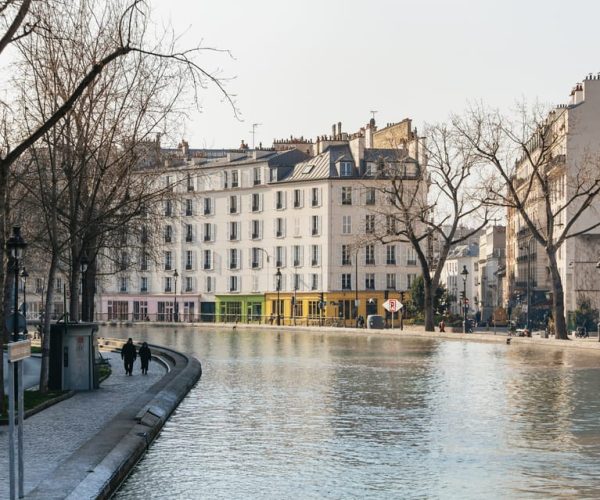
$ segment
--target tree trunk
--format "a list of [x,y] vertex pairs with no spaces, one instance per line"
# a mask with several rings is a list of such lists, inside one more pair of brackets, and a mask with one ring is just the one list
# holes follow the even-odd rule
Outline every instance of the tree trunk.
[[433,286],[432,281],[428,276],[424,274],[423,276],[424,290],[424,313],[425,331],[431,332],[435,332],[435,322],[434,299],[435,289]]
[[54,252],[51,257],[50,265],[48,273],[48,277],[45,301],[46,305],[43,318],[42,337],[41,343],[42,347],[42,359],[40,377],[39,389],[41,393],[47,393],[48,389],[49,373],[50,339],[51,309],[53,303],[54,289],[54,281],[58,265],[58,257]]
[[552,304],[553,317],[555,328],[555,338],[559,340],[568,340],[566,320],[565,321],[564,300],[564,292],[562,282],[558,268],[555,251],[546,251],[549,259],[549,265],[552,281],[552,293],[553,291]]
[[84,285],[82,293],[82,321],[94,321],[95,312],[94,307],[95,291],[96,269],[96,260],[92,259],[84,276]]

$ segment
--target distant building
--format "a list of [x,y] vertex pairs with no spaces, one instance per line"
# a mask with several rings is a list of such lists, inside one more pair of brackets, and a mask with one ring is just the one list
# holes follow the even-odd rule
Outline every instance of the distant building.
[[[462,304],[460,299],[466,288],[466,298],[468,302],[468,312],[471,314],[479,310],[479,249],[477,243],[468,243],[455,245],[449,253],[441,273],[440,283],[444,285],[452,299],[449,305],[450,313],[462,315]],[[464,268],[468,273],[465,278],[463,272]]]
[[479,307],[481,312],[481,320],[486,321],[491,320],[494,312],[497,308],[503,306],[503,285],[502,272],[501,272],[505,265],[506,227],[493,225],[486,228],[484,234],[479,237],[478,295],[480,299]]

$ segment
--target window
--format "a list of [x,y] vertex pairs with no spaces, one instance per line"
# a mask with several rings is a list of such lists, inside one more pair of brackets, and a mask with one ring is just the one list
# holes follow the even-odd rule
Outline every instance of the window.
[[237,292],[239,289],[239,280],[237,276],[230,276],[229,283],[229,291],[232,292]]
[[120,256],[119,263],[119,270],[123,271],[127,269],[128,265],[128,255],[126,251],[122,251]]
[[148,319],[148,305],[147,301],[133,301],[133,320],[144,320]]
[[210,198],[204,198],[204,215],[211,215],[212,213],[212,199]]
[[167,292],[172,292],[172,278],[170,277],[165,277],[164,282],[165,286],[164,287],[164,291]]
[[186,253],[186,260],[185,269],[188,270],[192,270],[193,268],[193,251],[189,250],[187,250]]
[[284,247],[280,246],[277,246],[275,250],[275,266],[278,267],[283,267],[285,264],[285,254]]
[[352,176],[353,173],[352,164],[351,162],[343,161],[340,166],[340,170],[341,176],[345,177]]
[[294,208],[300,208],[302,205],[302,191],[299,189],[294,189],[294,205],[293,203]]
[[239,239],[238,222],[230,222],[230,226],[229,239],[231,241],[235,241]]
[[147,271],[148,269],[148,263],[149,257],[147,253],[145,252],[144,251],[141,255],[141,261],[140,270],[143,271]]
[[296,273],[295,273],[293,277],[293,290],[295,291],[300,290],[300,275]]
[[212,269],[212,252],[209,248],[208,250],[204,250],[203,255],[204,255],[203,260],[203,268],[204,270],[208,270]]
[[232,188],[236,188],[239,187],[239,172],[236,170],[235,170],[231,172],[231,186]]
[[314,214],[311,218],[311,231],[313,236],[321,234],[320,233],[320,228],[319,219],[320,217]]
[[190,224],[186,224],[186,242],[192,242],[193,240],[193,226]]
[[164,269],[168,271],[168,270],[172,270],[172,253],[171,251],[168,251],[164,252]]
[[375,231],[375,215],[366,215],[365,218],[365,233],[368,234],[373,234]]
[[282,191],[277,191],[276,194],[276,199],[275,208],[279,210],[285,208],[285,199],[284,192]]
[[342,234],[351,234],[352,230],[352,217],[349,215],[344,215],[342,218]]
[[342,289],[345,290],[350,290],[351,288],[351,274],[349,273],[345,273],[341,275],[342,281]]
[[251,223],[251,237],[253,240],[257,240],[261,238],[261,221],[257,220],[252,220]]
[[171,176],[166,176],[165,179],[165,186],[167,190],[168,191],[172,192],[173,190],[173,185]]
[[167,225],[164,229],[164,237],[165,243],[171,243],[173,234],[173,229],[171,225]]
[[394,245],[386,245],[386,264],[389,265],[395,265],[396,263],[396,246]]
[[157,321],[173,321],[173,313],[174,307],[173,302],[157,301]]
[[55,278],[54,283],[54,288],[55,292],[62,293],[63,291],[63,283],[62,278]]
[[312,274],[311,275],[311,290],[318,290],[319,286],[319,275],[315,273],[314,273]]
[[229,213],[234,214],[238,213],[238,201],[237,196],[230,196],[229,199]]
[[253,269],[257,269],[261,267],[262,261],[262,250],[263,249],[254,247],[253,249],[252,247],[251,260],[251,265]]
[[314,168],[314,165],[310,164],[304,166],[301,172],[303,174],[307,174],[311,173]]
[[253,184],[256,185],[260,185],[262,182],[261,170],[260,167],[255,167],[253,170]]
[[238,249],[230,249],[229,252],[229,269],[238,269],[239,264],[238,255]]
[[193,277],[186,277],[185,280],[185,291],[188,292],[192,292],[193,290]]
[[394,216],[389,215],[387,216],[386,217],[386,231],[388,235],[396,234],[396,220]]
[[148,237],[148,230],[147,226],[142,226],[141,230],[140,241],[143,244],[147,243],[149,238]]
[[276,225],[275,236],[279,238],[284,236],[284,219],[282,218],[277,218],[275,222],[276,222],[275,227]]
[[319,245],[311,245],[311,265],[314,266],[318,266],[319,264]]
[[374,245],[370,244],[365,246],[365,265],[375,265],[375,254]]
[[204,241],[212,241],[212,224],[208,223],[204,223]]
[[207,293],[212,293],[214,290],[214,278],[210,276],[207,276],[206,278],[205,285],[205,289]]
[[352,187],[342,187],[341,190],[341,201],[342,205],[352,205]]
[[342,245],[342,253],[341,264],[344,265],[351,265],[351,260],[350,253],[351,255],[350,245]]
[[187,191],[189,192],[193,192],[194,190],[193,180],[191,176],[192,175],[188,173],[187,176]]
[[121,277],[119,281],[120,281],[120,292],[123,293],[127,292],[128,278],[126,277]]
[[172,216],[173,210],[172,204],[172,200],[166,200],[164,206],[164,215],[167,216]]
[[148,278],[146,277],[141,277],[140,282],[140,292],[144,293],[147,292],[148,292]]
[[320,205],[320,196],[319,188],[312,188],[311,193],[311,206],[316,207]]
[[367,273],[365,276],[365,289],[372,290],[376,289],[375,288],[375,274],[373,273]]
[[193,200],[191,199],[186,199],[185,201],[186,205],[185,214],[187,216],[192,216],[193,214]]
[[320,301],[308,301],[308,317],[311,318],[318,318],[321,312]]
[[252,212],[259,212],[261,208],[260,198],[260,194],[256,193],[252,194],[252,199],[251,208]]
[[223,188],[226,189],[228,188],[228,172],[224,170],[222,178],[223,182]]
[[376,198],[375,195],[375,188],[371,187],[366,189],[366,205],[375,205]]
[[295,245],[291,248],[293,248],[293,263],[294,267],[297,267],[302,265],[301,261],[302,253],[301,248],[303,248],[299,245]]
[[412,246],[407,249],[407,266],[415,266],[417,263],[417,255],[415,250]]
[[416,274],[408,274],[407,277],[407,288],[410,288],[415,280],[416,280]]
[[387,273],[386,276],[386,288],[389,290],[395,290],[396,288],[396,274],[392,273]]

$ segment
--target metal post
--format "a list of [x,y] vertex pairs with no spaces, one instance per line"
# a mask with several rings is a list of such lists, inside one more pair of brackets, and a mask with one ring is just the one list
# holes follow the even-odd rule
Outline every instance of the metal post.
[[530,327],[530,303],[531,305],[530,296],[531,270],[530,247],[531,239],[528,240],[527,247],[527,284],[526,288],[527,292],[527,304],[526,323],[526,327],[529,331]]
[[355,326],[358,326],[358,308],[359,304],[358,300],[358,247],[355,254],[355,310],[354,312]]
[[17,436],[18,444],[18,494],[19,498],[24,498],[24,455],[23,438],[24,416],[24,396],[23,373],[23,360],[16,362],[18,373],[18,432]]
[[9,379],[8,383],[9,391],[8,397],[9,401],[9,466],[10,488],[10,499],[15,500],[16,496],[16,481],[15,476],[16,472],[15,467],[15,443],[14,439],[15,427],[15,382],[14,377],[15,373],[13,367],[10,367],[8,371],[9,373]]

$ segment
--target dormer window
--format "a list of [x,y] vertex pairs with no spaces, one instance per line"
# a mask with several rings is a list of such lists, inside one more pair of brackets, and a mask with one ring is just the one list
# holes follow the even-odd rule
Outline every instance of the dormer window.
[[343,160],[340,164],[340,175],[343,177],[352,176],[353,174],[353,167],[352,162],[344,161]]

